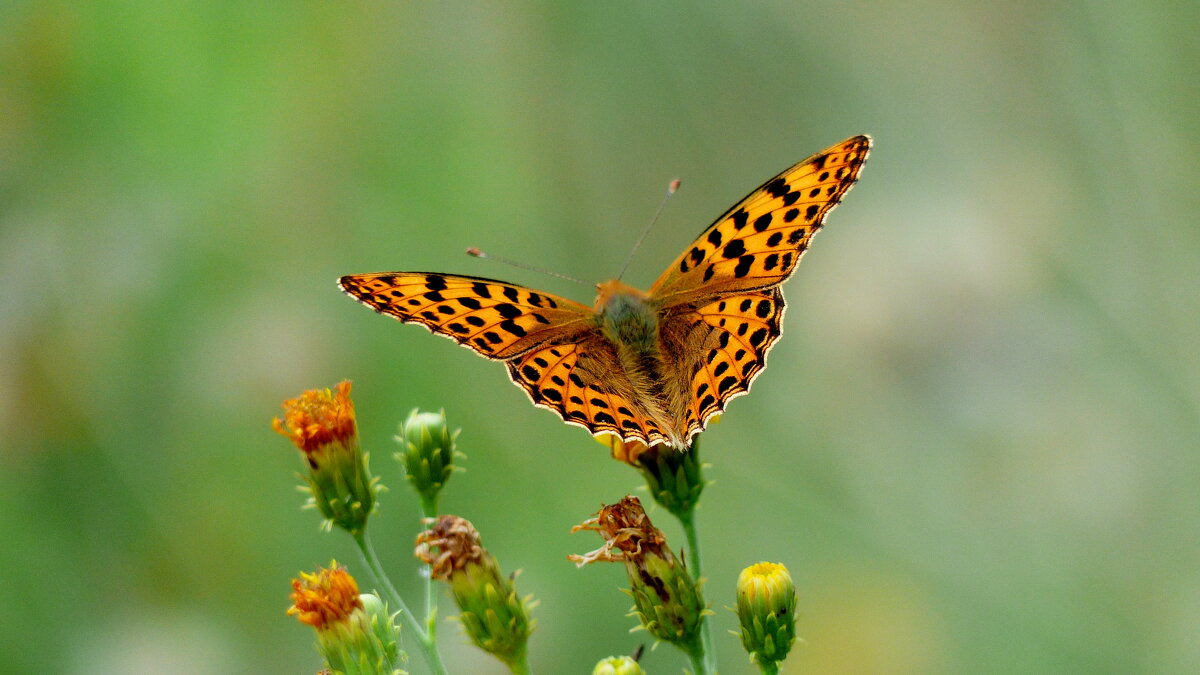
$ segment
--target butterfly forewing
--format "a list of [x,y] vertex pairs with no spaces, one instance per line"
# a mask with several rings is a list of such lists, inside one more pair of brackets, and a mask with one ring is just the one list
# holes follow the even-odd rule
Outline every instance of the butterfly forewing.
[[488,358],[505,360],[513,358],[588,322],[592,314],[589,308],[569,300],[516,285],[489,279],[433,273],[393,272],[344,276],[339,281],[339,288],[365,305],[403,321],[422,324],[434,333],[450,338]]
[[870,147],[869,136],[856,136],[829,148],[793,166],[765,183],[715,221],[663,274],[650,289],[650,295],[668,305],[705,297],[717,293],[770,287],[781,283],[790,276],[814,233],[822,226],[824,218],[856,181]]

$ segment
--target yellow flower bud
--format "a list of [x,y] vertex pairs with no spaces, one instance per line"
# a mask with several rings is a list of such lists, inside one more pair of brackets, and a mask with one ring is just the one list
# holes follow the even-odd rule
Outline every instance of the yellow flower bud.
[[780,563],[760,562],[745,568],[739,576],[737,583],[737,612],[741,628],[741,636],[744,647],[754,661],[763,666],[772,667],[786,657],[795,639],[795,618],[796,596],[793,582],[786,568]]
[[630,657],[626,656],[619,657],[611,657],[604,659],[597,663],[591,675],[647,675],[637,661]]

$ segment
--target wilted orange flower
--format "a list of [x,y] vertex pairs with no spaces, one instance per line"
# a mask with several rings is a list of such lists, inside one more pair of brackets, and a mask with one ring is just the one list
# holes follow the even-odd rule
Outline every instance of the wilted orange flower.
[[452,515],[443,515],[435,521],[432,528],[418,535],[415,556],[431,566],[431,577],[446,581],[461,612],[458,619],[464,630],[476,645],[505,662],[515,672],[528,672],[526,653],[528,637],[537,623],[528,616],[533,603],[518,596],[514,585],[515,575],[504,576],[496,559],[482,546],[479,533],[468,520]]
[[465,568],[468,563],[481,561],[487,553],[482,547],[479,533],[470,522],[463,518],[451,515],[443,515],[438,518],[431,529],[420,533],[416,540],[415,556],[431,566],[431,576],[436,579],[448,579],[454,570]]
[[314,461],[313,456],[317,450],[334,442],[346,444],[356,435],[354,404],[350,398],[351,382],[344,380],[336,385],[335,392],[328,389],[306,391],[299,397],[285,401],[283,405],[285,413],[284,419],[273,418],[273,427],[277,432],[289,438],[306,456],[312,465]]
[[586,554],[567,556],[579,566],[599,561],[624,563],[630,583],[636,613],[643,626],[655,637],[675,644],[697,660],[703,656],[700,630],[704,616],[709,613],[704,603],[700,586],[670,549],[662,532],[653,526],[636,497],[626,496],[618,503],[605,506],[594,516],[571,531],[588,530],[597,532],[605,540],[602,547]]
[[581,567],[591,562],[602,561],[612,562],[637,559],[646,554],[673,559],[673,555],[666,545],[666,539],[662,532],[652,525],[637,497],[628,495],[616,504],[603,506],[595,516],[572,528],[572,532],[586,530],[597,531],[604,540],[604,545],[597,550],[581,555],[572,555],[567,557]]
[[314,627],[319,631],[326,630],[332,625],[346,622],[355,610],[363,608],[356,581],[348,574],[345,568],[332,561],[330,568],[322,568],[315,574],[300,572],[301,579],[293,579],[291,598],[294,604],[286,611],[290,615],[296,615],[300,621]]

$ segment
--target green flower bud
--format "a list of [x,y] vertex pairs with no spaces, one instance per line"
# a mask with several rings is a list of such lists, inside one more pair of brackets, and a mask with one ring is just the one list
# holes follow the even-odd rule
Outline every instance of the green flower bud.
[[699,440],[698,434],[693,440],[691,448],[685,451],[679,451],[665,444],[653,445],[637,455],[635,465],[642,473],[651,494],[662,507],[677,517],[687,518],[694,509],[706,484],[702,475],[702,464],[698,456]]
[[404,465],[408,481],[419,494],[428,514],[435,512],[437,496],[453,472],[455,440],[460,430],[452,432],[448,429],[444,411],[436,413],[423,412],[413,409],[406,420],[400,424],[400,433],[395,438],[405,449],[395,454],[396,459]]
[[641,667],[637,661],[630,657],[626,656],[612,657],[602,659],[595,667],[591,675],[647,675]]
[[737,583],[737,612],[741,628],[741,636],[744,647],[753,661],[766,668],[773,669],[777,663],[785,659],[795,640],[795,618],[796,596],[793,582],[786,568],[782,564],[761,562],[745,568],[739,576]]
[[301,622],[316,628],[318,648],[328,669],[347,675],[392,675],[400,672],[396,666],[404,659],[399,647],[399,630],[383,602],[373,594],[358,594],[356,581],[334,561],[329,569],[322,569],[314,574],[301,573],[301,578],[293,580],[293,605],[287,613],[296,615]]
[[512,668],[525,667],[528,638],[537,623],[529,618],[530,600],[518,597],[512,577],[503,575],[497,561],[481,544],[479,534],[469,521],[455,516],[446,515],[439,517],[432,529],[417,535],[416,557],[431,565],[432,577],[446,581],[461,612],[458,618],[466,633],[477,646],[492,654]]
[[274,429],[291,440],[304,456],[309,470],[305,478],[311,496],[310,503],[316,506],[325,517],[327,526],[335,525],[353,534],[361,533],[373,508],[378,490],[377,479],[371,477],[367,465],[367,456],[360,448],[353,403],[349,396],[350,382],[342,381],[335,390],[309,390],[297,398],[284,401],[285,418],[273,420]]
[[593,517],[572,530],[588,529],[598,532],[606,542],[603,547],[587,554],[570,556],[579,566],[598,561],[624,562],[631,584],[629,591],[635,602],[634,613],[640,620],[643,628],[656,638],[673,644],[692,656],[703,654],[700,635],[703,618],[708,612],[699,586],[683,564],[667,546],[664,534],[653,526],[636,497],[627,496],[616,504],[605,506]]

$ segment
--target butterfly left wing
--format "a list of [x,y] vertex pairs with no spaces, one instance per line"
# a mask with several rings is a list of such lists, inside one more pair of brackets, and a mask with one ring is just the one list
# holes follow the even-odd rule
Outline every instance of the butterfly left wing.
[[677,436],[665,413],[657,402],[637,394],[612,344],[596,326],[579,330],[565,340],[548,343],[509,361],[508,366],[511,380],[527,392],[534,405],[553,410],[567,423],[587,429],[592,434],[613,434],[626,441],[639,440],[647,444],[676,440]]
[[721,216],[698,237],[690,248],[674,261],[650,289],[650,296],[668,305],[727,292],[760,289],[780,284],[791,275],[814,233],[823,225],[824,219],[856,181],[871,145],[869,136],[856,136],[824,150],[791,167],[765,183]]
[[561,337],[590,322],[593,311],[579,303],[524,287],[491,279],[443,274],[412,272],[388,272],[345,276],[339,279],[339,286],[345,293],[378,312],[392,316],[402,321],[421,324],[434,333],[449,338],[489,359],[506,360],[515,358],[547,342]]

